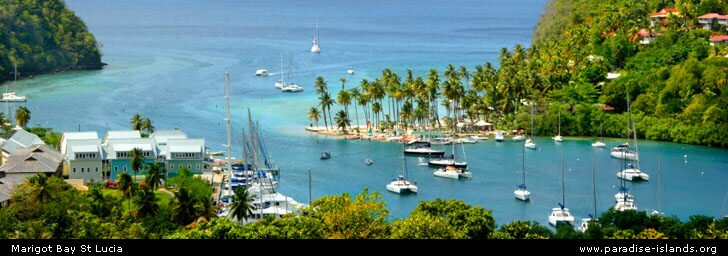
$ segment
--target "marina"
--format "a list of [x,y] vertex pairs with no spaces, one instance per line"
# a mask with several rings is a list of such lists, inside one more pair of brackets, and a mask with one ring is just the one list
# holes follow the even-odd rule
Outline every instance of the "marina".
[[[233,17],[235,25],[229,25],[226,19],[195,20],[184,36],[165,26],[181,10],[171,9],[169,13],[149,20],[149,28],[134,30],[135,21],[100,3],[81,5],[76,1],[68,1],[104,45],[104,57],[109,66],[101,71],[84,71],[49,75],[18,81],[13,89],[19,94],[33,97],[24,104],[33,110],[33,120],[60,131],[90,130],[103,131],[126,128],[130,114],[140,112],[153,117],[158,127],[183,127],[191,137],[204,137],[212,153],[219,157],[226,140],[221,73],[227,69],[231,76],[230,120],[233,127],[242,127],[245,109],[250,108],[259,122],[269,153],[281,171],[276,190],[287,197],[271,196],[271,202],[305,202],[308,195],[308,169],[312,170],[313,198],[345,192],[354,194],[365,188],[381,192],[394,219],[407,216],[420,200],[457,199],[492,210],[499,224],[517,220],[533,220],[543,224],[548,222],[547,215],[561,199],[559,152],[564,151],[564,171],[570,215],[580,220],[594,211],[593,200],[597,203],[597,212],[605,211],[620,199],[612,196],[621,188],[620,179],[614,175],[625,167],[621,159],[614,158],[611,149],[625,142],[623,138],[600,138],[598,145],[595,138],[562,137],[567,143],[555,143],[548,137],[531,137],[539,146],[524,151],[524,142],[499,136],[473,135],[474,145],[461,140],[452,153],[452,140],[438,140],[444,147],[433,144],[431,150],[419,149],[415,155],[443,157],[467,151],[467,165],[473,179],[442,179],[433,175],[434,169],[420,163],[418,157],[405,157],[408,180],[417,181],[417,194],[405,196],[387,192],[386,183],[402,175],[402,145],[382,140],[348,140],[306,132],[325,130],[322,119],[317,125],[307,121],[305,111],[318,100],[311,86],[316,76],[326,75],[333,95],[338,92],[336,80],[344,75],[357,83],[362,79],[378,77],[381,70],[388,67],[403,75],[408,67],[420,76],[434,66],[442,71],[447,62],[472,66],[496,59],[498,49],[520,42],[528,43],[544,1],[529,1],[528,5],[513,3],[494,3],[495,8],[457,7],[467,11],[452,19],[475,19],[479,25],[427,22],[407,27],[422,38],[414,39],[403,34],[403,28],[388,26],[414,17],[397,17],[392,10],[384,10],[392,16],[370,25],[359,20],[367,18],[343,9],[341,16],[331,16],[324,13],[295,14],[290,21],[261,21],[255,15],[260,9],[237,6],[231,10],[246,10],[243,16],[224,9],[201,8],[205,17]],[[639,169],[656,171],[658,155],[661,160],[661,193],[654,182],[626,182],[639,210],[661,209],[666,214],[685,218],[692,214],[720,215],[726,193],[725,182],[728,178],[728,149],[639,140]],[[296,52],[293,62],[297,68],[295,76],[306,89],[294,94],[284,94],[270,87],[279,79],[278,74],[253,75],[261,67],[278,67],[281,52]],[[530,201],[522,202],[514,198],[514,185],[523,183],[521,171],[526,168]],[[440,33],[451,35],[466,34],[462,40],[448,42]],[[326,50],[311,54],[318,43],[319,36],[325,40]],[[244,152],[233,142],[230,154],[238,159]],[[324,162],[320,160],[323,150],[334,155]],[[595,185],[592,189],[592,156],[595,162]],[[243,134],[239,129],[232,129],[232,138],[240,138]],[[194,3],[182,0],[179,7],[190,8]],[[210,29],[222,23],[235,29]],[[297,13],[298,9],[288,6],[282,12]],[[366,123],[360,108],[358,122]],[[363,5],[367,12],[382,11]],[[154,16],[143,10],[138,17]],[[658,193],[665,199],[658,207]],[[519,155],[525,154],[525,168]],[[416,12],[429,12],[417,6]],[[320,17],[314,28],[313,17]],[[454,7],[436,5],[434,9]],[[526,24],[506,29],[511,24]],[[403,9],[408,3],[396,3]],[[271,30],[270,26],[280,27],[279,31]],[[592,200],[593,188],[598,197]],[[534,133],[526,129],[527,138]],[[409,46],[416,41],[422,45]]]

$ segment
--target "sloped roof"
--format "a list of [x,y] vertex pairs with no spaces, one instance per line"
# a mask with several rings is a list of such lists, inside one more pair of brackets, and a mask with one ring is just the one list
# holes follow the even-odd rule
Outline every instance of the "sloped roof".
[[728,14],[724,15],[723,15],[716,13],[708,13],[698,17],[698,19],[728,19]]
[[94,131],[90,131],[92,132],[86,131],[88,132],[64,132],[60,147],[62,155],[63,154],[65,154],[67,149],[68,143],[69,141],[84,140],[97,140],[99,139],[98,134]]
[[205,144],[204,139],[171,139],[167,141],[167,145],[164,149],[165,156],[167,159],[171,159],[171,153],[203,153]]
[[36,173],[40,172],[45,173],[54,173],[57,171],[63,160],[63,155],[59,152],[50,148],[46,145],[35,145],[31,147],[19,148],[12,154],[9,157],[6,164],[0,167],[0,172],[11,173]]
[[667,7],[669,8],[664,8],[657,12],[650,15],[650,17],[667,17],[669,14],[678,15],[681,13],[676,9]]
[[103,150],[101,146],[100,140],[96,139],[90,140],[79,140],[69,141],[67,145],[66,153],[64,155],[67,160],[75,160],[76,153],[97,153],[97,159],[103,159]]
[[108,131],[104,139],[104,144],[108,143],[109,140],[120,139],[132,139],[141,138],[141,134],[140,131],[134,130],[126,130],[122,131]]
[[188,139],[187,135],[183,132],[179,130],[158,130],[160,131],[156,131],[150,135],[150,138],[154,138],[159,145],[165,145],[169,139]]
[[715,36],[710,38],[710,41],[713,42],[719,42],[728,41],[728,35],[718,35],[720,36]]
[[3,150],[12,154],[19,148],[25,147],[29,147],[35,145],[41,145],[45,144],[37,135],[33,134],[22,129],[18,129],[3,145]]
[[119,139],[109,140],[105,148],[107,156],[107,159],[117,159],[116,152],[126,152],[130,151],[134,148],[139,148],[144,151],[148,151],[152,152],[152,157],[156,157],[157,153],[157,149],[155,140],[151,138],[138,138],[136,139]]

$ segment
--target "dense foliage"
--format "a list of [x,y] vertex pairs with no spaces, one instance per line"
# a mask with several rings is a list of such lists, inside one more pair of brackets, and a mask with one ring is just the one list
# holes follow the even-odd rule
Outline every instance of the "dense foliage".
[[13,79],[14,65],[16,65],[20,76],[25,76],[72,69],[97,69],[102,67],[101,54],[95,37],[87,30],[86,26],[65,4],[62,0],[0,0],[0,82]]
[[[672,142],[728,147],[728,112],[720,108],[728,103],[728,47],[722,44],[710,45],[708,40],[711,35],[725,33],[725,26],[716,24],[713,31],[703,30],[695,17],[710,12],[725,13],[728,9],[727,1],[703,0],[673,2],[658,0],[641,1],[629,0],[608,1],[556,0],[549,5],[536,30],[533,46],[529,48],[517,44],[512,50],[504,48],[499,52],[497,66],[489,62],[470,70],[464,66],[448,65],[443,72],[433,69],[420,77],[408,70],[405,75],[400,75],[388,68],[383,70],[380,77],[363,79],[357,87],[345,89],[345,79],[336,99],[328,89],[326,80],[319,76],[315,82],[319,103],[308,112],[308,119],[317,123],[322,113],[326,129],[331,125],[331,107],[338,103],[343,110],[336,117],[351,117],[350,110],[354,109],[354,123],[359,123],[359,108],[363,109],[362,116],[378,130],[388,132],[403,128],[430,129],[450,129],[453,118],[461,122],[487,120],[496,124],[496,128],[504,130],[530,127],[530,110],[535,107],[535,134],[547,136],[557,135],[558,114],[561,113],[561,134],[572,136],[598,136],[625,137],[627,133],[627,103],[629,99],[638,137]],[[675,6],[682,14],[681,18],[669,17],[666,21],[650,29],[650,14],[668,6]],[[646,45],[640,44],[640,29],[649,29],[656,40]],[[607,76],[609,72],[621,74],[619,78],[608,81]],[[344,129],[347,124],[337,122],[337,128]],[[443,107],[448,118],[440,118]]]

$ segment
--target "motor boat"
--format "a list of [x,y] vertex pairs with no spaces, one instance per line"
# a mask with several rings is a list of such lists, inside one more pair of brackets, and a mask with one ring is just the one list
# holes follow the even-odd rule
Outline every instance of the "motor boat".
[[256,71],[256,76],[267,76],[269,74],[268,70],[264,69],[259,69],[257,70]]
[[331,153],[327,151],[323,152],[322,151],[320,158],[322,160],[330,159],[331,157]]
[[605,143],[600,141],[595,141],[597,142],[591,143],[592,147],[597,148],[602,148],[606,147],[606,144]]
[[629,144],[628,143],[624,143],[612,148],[610,154],[612,157],[622,159],[637,161],[639,160],[639,155],[635,152],[630,150]]
[[350,66],[348,70],[347,68],[347,74],[354,74],[354,69],[351,67]]
[[437,159],[429,160],[428,165],[431,166],[439,167],[448,166],[453,166],[457,168],[467,168],[467,162],[458,162],[456,161],[452,158],[441,158]]
[[7,102],[25,102],[27,98],[26,96],[18,96],[17,97],[16,92],[7,92],[9,93],[4,93],[2,94],[3,96],[1,100],[0,101]]
[[495,140],[498,142],[502,142],[504,141],[504,137],[503,132],[497,132],[495,136]]
[[525,143],[524,142],[524,147],[531,149],[536,149],[536,143],[531,140],[532,139],[527,139]]
[[303,87],[297,84],[289,84],[289,85],[282,88],[281,91],[284,92],[301,92],[304,90]]

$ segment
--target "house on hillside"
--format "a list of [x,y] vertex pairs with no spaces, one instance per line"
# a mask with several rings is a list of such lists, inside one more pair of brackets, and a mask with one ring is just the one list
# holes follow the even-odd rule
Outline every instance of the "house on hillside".
[[8,158],[7,163],[0,168],[0,178],[9,178],[17,180],[24,180],[29,177],[36,175],[38,173],[42,173],[50,176],[52,175],[61,177],[62,173],[62,165],[64,157],[61,153],[49,147],[48,145],[43,144],[41,145],[34,145],[30,147],[17,148]]
[[716,13],[709,13],[698,17],[698,22],[703,25],[703,29],[710,30],[712,30],[714,25],[718,25],[719,24],[725,26],[728,31],[728,14],[723,15]]
[[655,31],[651,31],[646,29],[640,29],[637,34],[639,37],[640,38],[639,43],[644,45],[652,43],[655,39]]
[[204,166],[204,153],[205,145],[204,139],[189,139],[185,133],[179,130],[160,130],[151,134],[150,137],[156,140],[159,153],[157,162],[166,168],[168,177],[175,177],[179,171],[183,166],[194,174],[202,174]]
[[651,27],[654,27],[659,24],[660,25],[665,25],[666,23],[667,18],[671,15],[673,15],[679,17],[681,16],[679,11],[677,9],[673,8],[664,8],[659,11],[650,15],[650,21]]
[[123,173],[135,174],[130,163],[131,157],[130,152],[135,148],[141,149],[143,153],[143,159],[145,164],[139,172],[139,175],[143,174],[146,169],[146,164],[152,163],[156,161],[158,154],[158,152],[155,140],[151,138],[135,138],[113,139],[108,139],[109,135],[107,133],[107,139],[104,148],[106,159],[106,163],[110,170],[110,179],[114,180],[118,178],[118,174]]
[[709,41],[710,41],[710,45],[720,44],[724,44],[728,43],[728,35],[718,35],[720,36],[715,36],[710,38]]
[[43,145],[46,143],[36,135],[26,131],[22,129],[19,129],[8,139],[3,142],[2,147],[2,164],[4,165],[7,161],[10,155],[14,153],[17,149],[26,147],[30,147],[36,145]]
[[82,179],[85,184],[94,181],[99,181],[103,180],[104,174],[103,162],[104,156],[104,152],[99,138],[97,132],[65,132],[61,141],[61,153],[64,155],[65,161],[64,175],[67,171],[69,179]]

